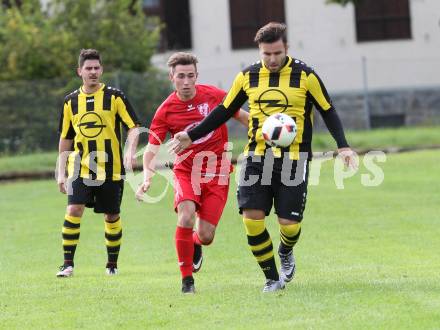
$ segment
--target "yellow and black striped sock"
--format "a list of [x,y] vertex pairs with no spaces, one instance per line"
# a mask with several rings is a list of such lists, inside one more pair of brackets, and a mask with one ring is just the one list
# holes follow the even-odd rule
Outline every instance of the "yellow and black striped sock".
[[301,225],[300,223],[296,223],[294,224],[284,225],[280,224],[280,238],[279,253],[284,254],[289,254],[292,249],[295,245],[299,239],[301,232]]
[[80,222],[81,218],[72,216],[66,214],[62,230],[62,236],[63,240],[62,242],[64,254],[64,264],[74,266],[74,257],[77,245],[79,240],[80,234]]
[[255,220],[243,218],[243,220],[246,230],[249,245],[251,250],[264,273],[267,279],[279,280],[279,275],[276,267],[273,250],[273,246],[272,241],[268,232],[265,226],[264,220]]
[[112,222],[105,221],[105,240],[107,251],[108,256],[108,260],[107,267],[110,266],[117,267],[117,264],[120,248],[122,236],[122,227],[121,220],[119,217],[116,221]]

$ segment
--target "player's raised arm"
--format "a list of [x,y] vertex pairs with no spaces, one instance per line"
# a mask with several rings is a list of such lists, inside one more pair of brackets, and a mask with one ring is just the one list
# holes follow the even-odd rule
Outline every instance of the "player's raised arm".
[[[192,144],[193,140],[189,135],[189,132],[182,131],[182,132],[177,133],[174,137],[173,141],[170,140],[169,149],[176,153],[179,153],[187,148]],[[249,113],[241,108],[240,110],[233,115],[233,118],[242,124],[246,129],[249,125]],[[231,117],[227,117],[226,121],[230,118]],[[204,123],[202,122],[199,126]]]
[[248,98],[247,94],[243,91],[244,76],[241,71],[236,77],[231,88],[226,97],[223,103],[217,106],[202,122],[192,129],[187,132],[179,132],[174,136],[175,142],[172,148],[174,152],[178,153],[187,148],[191,145],[193,141],[197,140],[219,127],[230,119],[240,108],[247,100]]

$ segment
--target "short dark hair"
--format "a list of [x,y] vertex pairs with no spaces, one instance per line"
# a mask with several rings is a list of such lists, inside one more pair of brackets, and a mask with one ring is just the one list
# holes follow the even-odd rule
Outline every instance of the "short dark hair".
[[81,49],[80,54],[78,60],[78,65],[81,69],[86,60],[98,60],[100,64],[102,64],[101,60],[101,56],[97,50],[95,49]]
[[264,43],[272,43],[277,41],[281,38],[284,43],[287,43],[287,39],[286,32],[287,28],[286,24],[277,22],[270,22],[259,29],[256,34],[254,40],[257,44]]
[[195,67],[197,71],[197,66],[198,60],[196,56],[190,53],[182,52],[177,52],[173,54],[172,54],[169,59],[168,58],[167,64],[170,69],[174,69],[177,65],[189,65],[191,64],[195,66]]

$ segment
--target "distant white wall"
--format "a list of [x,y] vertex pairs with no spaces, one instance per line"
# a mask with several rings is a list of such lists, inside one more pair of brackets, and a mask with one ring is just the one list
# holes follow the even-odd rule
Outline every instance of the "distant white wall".
[[[324,0],[285,0],[285,6],[288,29],[288,39],[291,55],[301,59],[314,68],[324,81],[330,91],[335,92],[362,90],[362,72],[361,59],[364,55],[367,60],[367,72],[369,88],[374,90],[434,86],[440,86],[440,0],[410,0],[412,39],[403,40],[356,43],[354,10],[352,6],[326,5]],[[200,82],[213,84],[228,89],[237,72],[246,66],[258,60],[258,48],[235,51],[231,49],[229,13],[229,0],[190,0],[193,47],[192,51],[199,57]],[[170,54],[166,53],[153,56],[153,62],[157,67],[166,68],[166,60]]]

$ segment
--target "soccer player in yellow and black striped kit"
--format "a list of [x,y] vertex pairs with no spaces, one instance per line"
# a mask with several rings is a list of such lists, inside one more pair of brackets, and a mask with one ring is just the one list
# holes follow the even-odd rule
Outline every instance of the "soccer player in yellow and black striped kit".
[[[295,260],[293,254],[293,248],[299,238],[301,231],[301,222],[306,202],[309,161],[312,156],[311,148],[313,117],[313,105],[319,111],[325,123],[338,145],[338,149],[347,165],[355,166],[354,154],[348,146],[341,123],[322,82],[316,73],[304,63],[287,55],[286,25],[273,22],[262,27],[255,36],[255,40],[259,47],[261,60],[245,69],[237,75],[229,92],[224,100],[202,123],[187,132],[181,132],[175,135],[174,151],[180,152],[198,139],[227,121],[247,100],[249,104],[249,115],[248,142],[244,151],[246,158],[243,165],[238,190],[238,203],[245,227],[249,246],[266,277],[264,292],[276,291],[285,288],[285,282],[291,281],[295,272]],[[292,144],[286,148],[271,147],[266,144],[261,132],[264,121],[271,115],[276,113],[285,113],[295,120],[297,127],[297,134]],[[269,215],[273,203],[278,217],[280,232],[280,241],[278,252],[281,263],[281,277],[275,263],[272,241],[264,222],[265,216]]]
[[[73,275],[74,257],[80,234],[80,223],[85,207],[93,207],[95,213],[104,213],[105,227],[105,242],[108,256],[106,271],[108,275],[116,275],[118,271],[117,264],[120,249],[122,233],[121,220],[119,214],[123,192],[124,164],[133,167],[135,160],[134,156],[137,144],[137,133],[138,119],[126,96],[119,90],[106,85],[100,82],[103,69],[99,52],[93,49],[82,49],[79,57],[77,73],[83,79],[83,85],[77,90],[66,96],[60,118],[59,134],[60,133],[57,179],[60,192],[68,195],[68,202],[62,230],[64,257],[64,262],[57,274],[58,277],[68,277]],[[124,157],[122,150],[121,131],[123,125],[128,130],[127,151]],[[66,161],[67,163],[67,179],[66,175]]]

